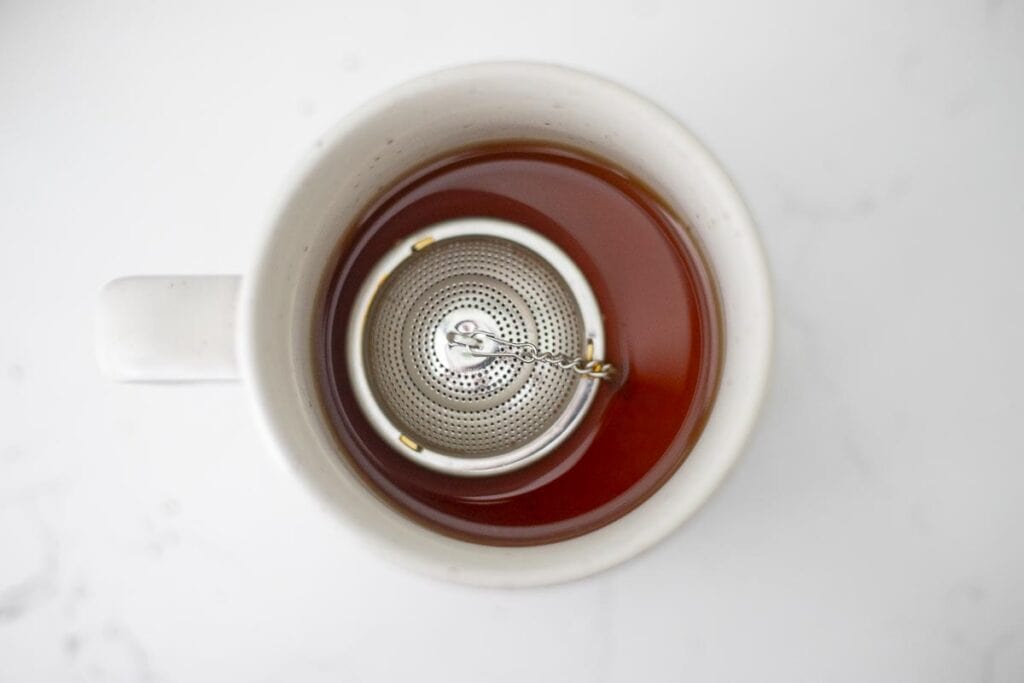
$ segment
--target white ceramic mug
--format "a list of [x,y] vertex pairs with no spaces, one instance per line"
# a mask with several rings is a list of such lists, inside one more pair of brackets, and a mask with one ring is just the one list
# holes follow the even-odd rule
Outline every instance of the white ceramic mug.
[[[326,135],[288,183],[270,223],[259,262],[245,276],[133,277],[113,281],[102,291],[97,328],[99,359],[108,374],[119,381],[238,380],[246,382],[259,422],[286,461],[321,501],[379,551],[417,570],[451,580],[484,585],[521,586],[558,582],[590,574],[632,557],[666,536],[706,500],[734,463],[755,420],[767,383],[771,346],[771,305],[766,265],[752,221],[740,197],[716,161],[686,129],[656,105],[619,86],[585,73],[555,66],[520,63],[494,63],[452,68],[402,84],[353,112]],[[339,453],[319,401],[311,354],[315,297],[336,244],[369,200],[417,165],[457,147],[508,138],[548,141],[581,148],[611,161],[652,188],[693,229],[717,280],[724,322],[724,354],[719,390],[703,432],[680,469],[642,505],[607,526],[570,540],[530,547],[494,547],[464,542],[430,531],[391,509],[366,487],[347,459]]]

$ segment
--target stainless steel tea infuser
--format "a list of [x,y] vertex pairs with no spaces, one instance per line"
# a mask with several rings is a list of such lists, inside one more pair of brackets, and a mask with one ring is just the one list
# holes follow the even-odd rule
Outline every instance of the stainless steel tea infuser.
[[387,252],[372,269],[356,297],[349,328],[347,363],[356,399],[375,431],[396,450],[417,463],[448,474],[481,476],[503,473],[535,461],[555,449],[581,421],[603,380],[612,376],[616,369],[603,358],[605,348],[601,312],[586,278],[572,260],[550,240],[522,226],[493,219],[464,219],[436,225],[409,236]]

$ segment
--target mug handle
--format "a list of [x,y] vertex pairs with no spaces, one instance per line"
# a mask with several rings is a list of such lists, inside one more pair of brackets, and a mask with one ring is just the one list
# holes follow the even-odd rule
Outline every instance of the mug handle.
[[109,378],[121,382],[190,382],[239,380],[235,330],[241,277],[232,275],[198,276],[135,276],[116,279],[101,289],[96,319],[96,350],[100,367]]

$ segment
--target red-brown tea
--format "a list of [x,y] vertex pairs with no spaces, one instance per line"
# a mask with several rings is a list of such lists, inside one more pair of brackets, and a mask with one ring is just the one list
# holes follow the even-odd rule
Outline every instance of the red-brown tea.
[[[465,540],[496,545],[532,545],[571,538],[612,522],[644,501],[681,465],[698,437],[713,401],[719,375],[721,324],[713,280],[687,227],[642,185],[606,163],[581,152],[542,144],[509,143],[460,150],[415,170],[373,201],[339,249],[335,264],[324,281],[314,338],[322,399],[341,448],[371,488],[395,508],[431,529]],[[364,418],[349,385],[346,366],[346,335],[353,299],[368,272],[383,254],[405,235],[443,221],[468,217],[494,217],[529,227],[556,243],[587,276],[605,318],[606,356],[619,370],[614,382],[603,383],[583,423],[553,452],[529,467],[493,477],[463,478],[439,473],[416,465],[383,441]]]

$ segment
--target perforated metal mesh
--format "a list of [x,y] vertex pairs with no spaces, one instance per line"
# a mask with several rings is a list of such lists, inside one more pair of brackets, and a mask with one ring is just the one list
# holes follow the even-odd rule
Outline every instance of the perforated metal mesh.
[[405,435],[426,448],[461,457],[484,457],[508,452],[538,438],[565,410],[580,379],[575,374],[547,365],[522,363],[510,358],[479,359],[465,356],[465,350],[450,350],[442,340],[451,327],[464,319],[506,340],[531,342],[571,357],[582,353],[587,342],[577,300],[559,273],[536,253],[510,240],[491,236],[465,236],[440,240],[411,255],[386,277],[374,296],[367,315],[363,339],[364,361],[368,382],[379,406]]

